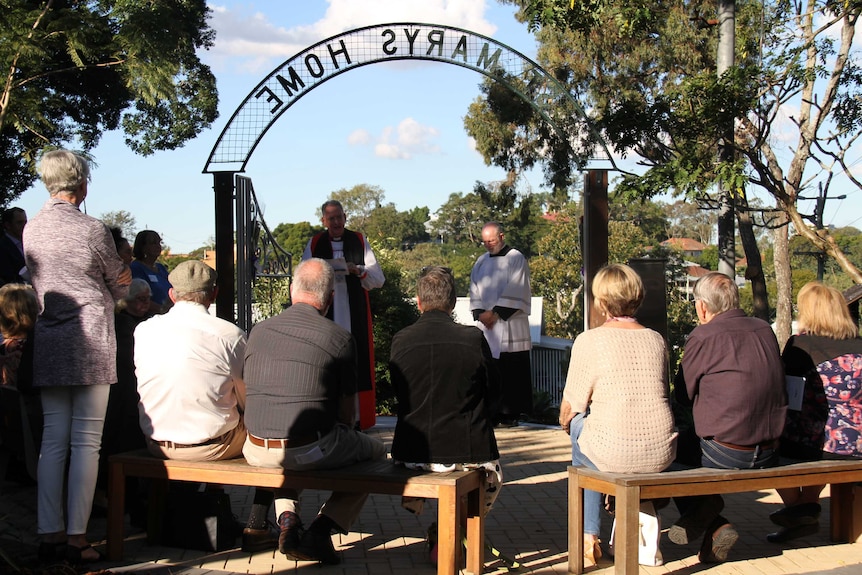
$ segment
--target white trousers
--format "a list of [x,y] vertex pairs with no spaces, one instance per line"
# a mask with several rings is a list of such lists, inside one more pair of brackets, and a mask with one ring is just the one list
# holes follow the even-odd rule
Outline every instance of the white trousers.
[[[53,386],[40,388],[43,411],[43,435],[37,471],[37,487],[38,531],[41,535],[66,531],[66,535],[81,535],[86,533],[88,521],[91,513],[98,471],[99,457],[104,421],[110,389],[110,385],[82,385],[78,386]],[[67,485],[68,497],[64,515],[63,495],[64,481]],[[69,462],[68,481],[65,473],[67,458]]]

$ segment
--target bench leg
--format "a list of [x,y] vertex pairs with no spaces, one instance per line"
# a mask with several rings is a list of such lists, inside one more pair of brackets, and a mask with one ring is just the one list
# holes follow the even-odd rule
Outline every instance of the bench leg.
[[458,570],[459,555],[456,550],[460,547],[459,500],[456,486],[441,488],[438,503],[438,575],[455,575]]
[[831,484],[830,489],[830,538],[833,542],[854,543],[862,536],[862,489],[854,484]]
[[579,483],[579,476],[576,468],[569,467],[568,495],[568,549],[569,553],[568,568],[569,573],[580,575],[583,571],[583,535],[584,531],[583,506],[584,492]]
[[617,488],[615,517],[616,523],[614,553],[614,571],[616,575],[635,574],[639,572],[638,561],[639,527],[640,487]]
[[468,493],[467,500],[467,522],[466,526],[467,532],[466,536],[467,540],[467,571],[477,575],[482,575],[484,568],[484,551],[485,547],[484,520],[483,508],[484,498],[483,489],[480,487]]
[[124,509],[126,480],[122,463],[110,463],[109,469],[108,509],[107,526],[107,558],[114,561],[122,559],[124,539]]

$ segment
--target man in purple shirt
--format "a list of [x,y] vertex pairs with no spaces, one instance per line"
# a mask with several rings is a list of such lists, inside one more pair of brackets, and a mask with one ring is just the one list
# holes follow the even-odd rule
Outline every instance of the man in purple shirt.
[[[783,429],[787,404],[783,370],[778,343],[772,329],[765,321],[747,316],[739,307],[738,289],[732,278],[717,272],[712,272],[699,279],[694,288],[695,306],[700,325],[693,330],[686,343],[681,369],[684,388],[675,391],[692,405],[695,431],[700,440],[701,466],[722,469],[751,469],[777,466],[779,460],[778,441]],[[674,543],[685,544],[705,533],[698,557],[704,563],[723,562],[738,538],[738,533],[720,513],[724,505],[720,495],[676,499],[682,516],[670,529],[668,535]]]

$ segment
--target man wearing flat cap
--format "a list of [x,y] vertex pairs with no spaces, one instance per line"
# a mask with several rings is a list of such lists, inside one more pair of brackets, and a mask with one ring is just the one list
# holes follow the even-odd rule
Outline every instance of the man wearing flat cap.
[[169,296],[175,305],[165,314],[156,316],[139,324],[135,331],[135,361],[138,390],[140,396],[139,411],[141,428],[147,439],[149,451],[159,457],[192,461],[210,461],[241,457],[246,432],[241,416],[245,403],[245,385],[241,377],[246,345],[246,334],[234,324],[209,314],[208,308],[216,300],[216,271],[200,261],[193,260],[180,263],[169,275],[171,286]]

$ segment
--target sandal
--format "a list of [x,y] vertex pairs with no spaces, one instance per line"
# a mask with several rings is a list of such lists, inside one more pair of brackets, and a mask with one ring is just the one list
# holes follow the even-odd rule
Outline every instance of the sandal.
[[[73,545],[66,545],[66,558],[72,565],[77,565],[101,562],[105,560],[105,556],[99,551],[95,549],[92,545],[89,544],[83,547],[77,547]],[[92,550],[96,553],[96,557],[84,557],[83,554],[88,550]]]

